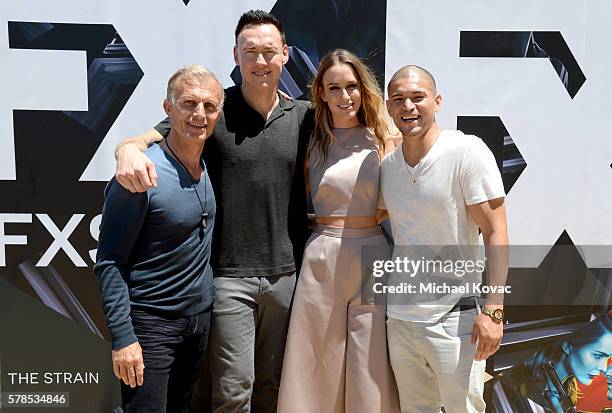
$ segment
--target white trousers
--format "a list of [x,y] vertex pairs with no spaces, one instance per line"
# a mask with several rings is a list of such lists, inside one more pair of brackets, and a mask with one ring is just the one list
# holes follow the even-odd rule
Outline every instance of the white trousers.
[[390,360],[399,390],[401,413],[438,413],[442,405],[448,413],[480,413],[486,411],[483,396],[485,361],[474,361],[476,346],[470,343],[473,322],[477,314],[477,309],[449,312],[437,323],[419,323],[389,318],[387,322],[387,331]]

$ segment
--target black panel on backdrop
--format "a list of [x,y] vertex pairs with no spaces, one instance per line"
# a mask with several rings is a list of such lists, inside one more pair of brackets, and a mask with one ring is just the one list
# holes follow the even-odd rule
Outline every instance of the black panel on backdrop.
[[309,56],[311,61],[317,65],[321,58],[328,52],[336,48],[345,48],[364,58],[378,76],[381,88],[383,87],[385,39],[386,33],[386,1],[348,0],[279,0],[270,11],[282,21],[286,29],[287,40],[290,45],[297,45]]
[[[12,286],[0,278],[0,357],[0,370],[2,374],[2,392],[58,392],[69,393],[69,408],[55,408],[42,405],[43,409],[21,408],[14,410],[24,412],[40,411],[49,412],[111,412],[114,407],[120,404],[117,381],[112,371],[110,360],[111,344],[91,334],[72,321],[44,307],[40,302]],[[12,378],[8,380],[9,373],[13,373]],[[22,373],[19,378],[15,373]],[[36,378],[30,373],[37,373]]]
[[585,76],[565,40],[560,32],[546,31],[461,31],[459,57],[505,57],[534,58],[545,58],[549,59],[572,100],[586,80]]
[[520,152],[507,130],[500,117],[478,116],[457,116],[457,128],[467,134],[472,134],[482,138],[494,155],[496,159],[499,169],[502,174],[505,192],[508,193],[527,165]]
[[[0,190],[6,195],[0,201],[0,210],[32,215],[32,224],[5,224],[8,233],[28,236],[27,246],[8,246],[7,265],[0,275],[11,283],[39,299],[48,306],[81,324],[95,334],[100,335],[99,325],[105,331],[96,278],[91,270],[90,250],[96,249],[96,241],[90,233],[90,223],[101,211],[104,183],[94,182],[79,182],[79,177],[123,108],[143,75],[142,71],[112,25],[35,22],[9,22],[9,47],[15,49],[61,50],[82,50],[86,52],[88,72],[88,95],[89,111],[41,111],[15,110],[13,115],[17,174],[17,181],[0,181]],[[68,241],[76,249],[77,258],[69,258],[60,250],[47,268],[35,265],[54,240],[43,221],[61,230],[72,219],[78,222]],[[46,218],[37,214],[46,214]]]
[[9,22],[9,47],[15,49],[76,50],[86,50],[88,71],[88,112],[64,112],[92,131],[98,137],[104,137],[127,102],[143,75],[142,71],[121,38],[112,25],[17,22]]
[[[490,374],[501,371],[515,364],[552,339],[575,329],[575,324],[588,321],[591,313],[603,311],[612,304],[612,268],[588,268],[578,250],[595,250],[606,247],[590,246],[575,247],[565,230],[537,268],[509,268],[507,284],[512,286],[512,293],[505,296],[505,317],[504,336],[501,348],[487,367]],[[542,247],[532,246],[514,246],[511,255],[519,255],[522,251],[527,254]]]

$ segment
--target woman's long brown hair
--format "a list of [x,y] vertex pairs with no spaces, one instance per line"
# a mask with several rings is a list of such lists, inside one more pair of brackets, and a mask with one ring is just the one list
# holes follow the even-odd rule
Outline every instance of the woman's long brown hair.
[[357,115],[360,124],[370,129],[376,137],[380,158],[382,159],[387,141],[390,136],[389,124],[383,97],[375,77],[370,69],[353,53],[345,49],[335,49],[324,56],[319,65],[317,74],[311,85],[311,100],[314,110],[315,125],[312,135],[306,161],[310,158],[311,151],[315,150],[319,154],[317,163],[325,161],[328,149],[335,139],[332,132],[332,116],[327,103],[322,98],[324,88],[323,81],[323,76],[328,69],[335,65],[346,65],[352,69],[358,81],[358,85],[361,95],[361,102]]

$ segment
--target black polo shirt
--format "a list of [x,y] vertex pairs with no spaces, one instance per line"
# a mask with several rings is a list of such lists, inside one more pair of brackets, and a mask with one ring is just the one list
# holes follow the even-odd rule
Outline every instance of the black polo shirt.
[[[246,276],[270,276],[294,271],[300,264],[307,232],[304,163],[306,148],[313,124],[309,102],[287,100],[282,97],[267,121],[245,102],[239,86],[234,86],[227,89],[222,115],[215,128],[214,134],[205,142],[204,157],[217,201],[217,212],[213,238],[212,264],[215,276],[241,277]],[[170,125],[167,119],[154,127],[163,135],[167,135]]]

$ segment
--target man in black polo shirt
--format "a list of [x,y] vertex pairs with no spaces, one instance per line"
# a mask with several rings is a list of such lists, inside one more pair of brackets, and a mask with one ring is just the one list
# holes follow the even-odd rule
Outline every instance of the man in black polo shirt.
[[[234,58],[241,71],[242,83],[227,89],[223,114],[207,144],[205,159],[217,201],[217,216],[213,245],[213,264],[216,292],[209,349],[213,391],[213,410],[217,412],[275,412],[291,301],[295,284],[295,274],[300,262],[305,238],[306,218],[303,161],[311,126],[311,116],[306,102],[286,100],[278,94],[277,88],[282,68],[288,59],[288,52],[281,23],[267,12],[257,10],[244,13],[237,24]],[[142,153],[148,143],[159,140],[169,131],[169,125],[166,120],[144,135],[126,140],[117,150],[117,180],[130,191],[142,191],[156,184],[156,174],[150,162]]]

